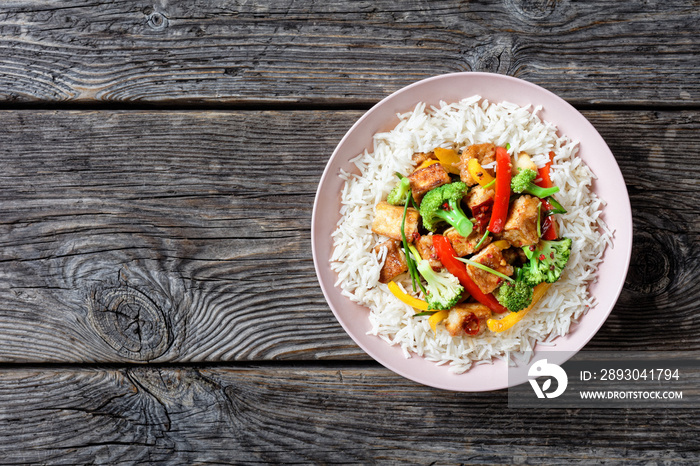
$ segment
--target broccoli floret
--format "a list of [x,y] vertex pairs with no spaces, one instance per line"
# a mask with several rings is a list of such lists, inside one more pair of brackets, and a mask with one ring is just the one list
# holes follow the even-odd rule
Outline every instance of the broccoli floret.
[[537,186],[533,182],[537,177],[537,173],[531,169],[521,169],[517,175],[512,178],[511,183],[511,189],[517,193],[525,193],[530,194],[539,198],[545,198],[559,191],[559,187],[544,188]]
[[466,237],[473,231],[473,223],[467,218],[460,205],[461,200],[467,193],[469,188],[465,183],[457,181],[435,188],[427,193],[422,200],[419,209],[420,216],[422,217],[424,227],[430,231],[435,231],[439,222],[444,221],[453,226],[461,236]]
[[514,282],[504,282],[499,288],[496,296],[498,301],[509,310],[513,312],[517,312],[529,306],[532,300],[534,287],[524,280],[524,270],[519,268],[516,274],[516,278]]
[[523,268],[524,274],[524,281],[534,286],[542,282],[553,283],[559,279],[570,257],[572,241],[570,238],[560,238],[562,239],[548,241],[543,239],[535,246],[524,247],[523,249],[526,255],[529,260]]
[[459,300],[464,289],[456,277],[448,272],[437,272],[433,270],[428,260],[419,260],[417,267],[418,270],[427,283],[426,292],[427,290],[426,298],[430,310],[448,310],[455,306]]
[[533,259],[529,261],[523,266],[524,276],[524,281],[530,285],[535,286],[540,283],[544,282],[546,277],[544,271],[540,267],[539,261]]
[[401,177],[401,178],[396,185],[389,194],[387,200],[388,203],[394,205],[404,205],[406,201],[408,193],[410,189],[410,180],[406,177]]

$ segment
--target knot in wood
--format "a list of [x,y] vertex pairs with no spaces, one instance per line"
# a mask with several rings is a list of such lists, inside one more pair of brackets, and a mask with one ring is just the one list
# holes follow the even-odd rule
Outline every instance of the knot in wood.
[[141,367],[128,370],[129,378],[148,393],[162,402],[167,402],[167,404],[178,404],[186,406],[190,406],[194,405],[194,390],[193,385],[199,378],[195,370],[170,370],[154,368]]
[[509,0],[514,9],[521,15],[532,20],[542,20],[552,15],[560,2],[556,0]]
[[147,19],[147,24],[151,29],[159,31],[164,29],[168,27],[169,22],[167,16],[159,12],[155,11],[148,14]]
[[142,292],[133,288],[125,286],[102,289],[92,293],[89,303],[89,318],[93,326],[102,339],[121,356],[137,361],[147,361],[157,358],[167,350],[171,342],[171,336],[168,323],[163,311],[155,302]]
[[626,287],[636,292],[648,295],[656,295],[666,290],[672,281],[673,266],[671,256],[664,244],[647,235],[640,235],[634,238],[629,271],[625,281]]
[[488,43],[468,50],[465,54],[470,66],[473,71],[478,71],[504,74],[508,74],[513,60],[513,43],[511,38],[506,36],[492,37]]

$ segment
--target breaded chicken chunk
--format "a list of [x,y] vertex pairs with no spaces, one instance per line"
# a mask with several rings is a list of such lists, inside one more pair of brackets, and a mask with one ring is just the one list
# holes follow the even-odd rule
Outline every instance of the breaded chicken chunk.
[[[401,224],[404,210],[404,206],[395,206],[383,201],[375,205],[375,215],[370,229],[375,233],[396,240],[402,240],[401,229]],[[418,228],[419,215],[417,210],[413,208],[408,208],[407,211],[404,231],[407,239],[410,243],[419,237]]]
[[422,259],[428,260],[432,268],[437,271],[442,268],[442,264],[439,260],[433,244],[433,239],[432,235],[423,235],[415,242],[416,248],[420,254]]
[[[496,153],[496,145],[489,143],[482,144],[475,144],[468,147],[463,151],[460,157],[460,180],[471,186],[479,183],[471,175],[468,170],[468,163],[470,159],[475,158],[483,166],[491,163],[496,160],[495,151]],[[495,172],[491,169],[485,169],[489,174],[493,176]]]
[[[472,261],[479,263],[508,276],[512,275],[514,271],[513,267],[507,263],[502,254],[501,249],[492,243],[471,258]],[[488,294],[493,292],[499,285],[502,279],[493,273],[483,270],[472,265],[467,265],[467,273],[483,293]]]
[[437,187],[450,183],[451,180],[448,174],[441,164],[436,163],[424,168],[417,170],[408,176],[413,197],[416,202],[419,203],[423,196],[429,191]]
[[[466,238],[462,236],[453,228],[450,228],[444,232],[444,234],[450,242],[453,248],[459,257],[473,254],[477,251],[476,246],[482,238],[482,236],[476,229]],[[491,237],[487,236],[479,247],[481,249],[487,246],[491,241]]]
[[[463,303],[457,305],[450,310],[448,316],[444,322],[446,328],[451,336],[455,336],[466,333],[473,336],[482,333],[486,327],[486,320],[491,317],[492,311],[485,305],[478,303]],[[467,327],[465,332],[465,326]]]
[[373,251],[378,256],[381,252],[382,248],[386,247],[387,251],[386,257],[383,265],[380,271],[379,282],[382,283],[387,283],[389,282],[399,275],[407,271],[408,267],[403,253],[400,248],[402,242],[390,239],[376,246]]
[[538,207],[541,202],[539,198],[527,195],[524,195],[517,198],[510,207],[503,231],[500,235],[501,238],[506,240],[514,246],[519,247],[529,246],[535,244],[539,241],[539,236],[537,230],[537,226],[539,221],[538,212]]

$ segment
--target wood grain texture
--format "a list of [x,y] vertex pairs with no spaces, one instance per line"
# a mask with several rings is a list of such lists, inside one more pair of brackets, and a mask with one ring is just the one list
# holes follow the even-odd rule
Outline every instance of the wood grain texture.
[[632,204],[635,230],[632,263],[616,309],[586,348],[609,351],[658,349],[700,350],[697,277],[700,271],[700,111],[700,9],[697,1],[634,0],[627,2],[551,0],[451,1],[232,0],[82,1],[10,0],[0,7],[0,287],[0,464],[532,464],[700,464],[700,409],[576,409],[539,411],[508,409],[506,392],[450,393],[415,384],[377,365],[349,339],[328,309],[313,272],[309,229],[313,199],[322,170],[337,142],[366,108],[397,89],[422,78],[456,71],[487,71],[519,77],[549,89],[582,109],[608,142],[625,176]]
[[238,112],[234,113],[158,112],[37,112],[0,112],[7,130],[0,135],[3,170],[0,192],[0,297],[0,358],[5,361],[93,361],[214,360],[350,357],[363,355],[334,320],[319,289],[310,253],[310,214],[317,184],[330,152],[355,115],[338,117],[324,113]]
[[[0,199],[0,360],[7,362],[175,362],[304,359],[366,359],[333,318],[318,287],[311,259],[309,226],[315,190],[325,164],[336,143],[362,112],[353,111],[231,112],[95,112],[0,111],[0,162],[3,166]],[[661,347],[668,349],[700,349],[700,335],[695,304],[700,298],[696,281],[700,259],[700,197],[697,153],[700,148],[698,112],[589,111],[585,113],[608,141],[626,178],[634,212],[635,241],[633,262],[621,298],[604,327],[589,345],[592,349]]]
[[336,370],[322,366],[290,367],[269,365],[264,367],[63,369],[18,368],[0,370],[0,449],[4,464],[291,464],[399,464],[521,464],[530,465],[587,464],[695,464],[700,458],[698,409],[554,410],[539,411],[508,409],[506,391],[468,394],[445,392],[412,383],[384,369],[370,364]]
[[700,170],[697,147],[700,143],[698,112],[584,112],[611,147],[623,173],[632,205],[634,234],[631,264],[622,293],[615,309],[588,348],[608,348],[624,346],[624,349],[700,349],[700,322],[697,317],[697,303],[700,299],[700,288],[695,281],[700,272]]
[[411,82],[438,74],[463,71],[488,71],[519,77],[541,85],[575,104],[699,105],[700,75],[696,64],[700,46],[700,11],[697,2],[658,0],[576,2],[572,1],[504,0],[500,2],[408,1],[251,1],[175,1],[146,3],[103,0],[89,3],[73,0],[58,4],[17,0],[4,4],[0,17],[0,101],[17,104],[77,103],[82,104],[107,103],[173,105],[325,104],[367,106]]

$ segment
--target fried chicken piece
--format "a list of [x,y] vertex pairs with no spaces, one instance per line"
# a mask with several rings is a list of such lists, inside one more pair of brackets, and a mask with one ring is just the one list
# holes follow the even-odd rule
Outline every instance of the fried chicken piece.
[[424,161],[432,159],[436,159],[434,152],[418,152],[413,154],[412,159],[413,162],[416,167],[423,163]]
[[[456,336],[465,333],[471,336],[477,335],[483,332],[486,327],[486,320],[491,317],[492,311],[485,305],[478,303],[461,303],[450,309],[448,316],[444,322],[446,328],[451,336]],[[467,327],[465,332],[465,325]]]
[[486,189],[479,185],[471,187],[466,197],[467,206],[472,210],[476,207],[488,202],[493,203],[494,191],[492,188]]
[[[508,276],[512,275],[514,271],[513,267],[507,263],[502,254],[502,250],[492,243],[471,258],[472,261],[479,263]],[[467,273],[483,293],[488,294],[494,291],[499,285],[502,279],[494,274],[471,265],[467,265]]]
[[445,169],[438,163],[436,163],[415,171],[410,175],[408,176],[414,200],[418,203],[427,192],[437,187],[450,183],[451,179]]
[[[444,234],[450,242],[456,253],[460,257],[473,254],[477,251],[476,246],[483,236],[475,229],[467,238],[460,235],[453,227],[444,232]],[[491,241],[491,237],[487,236],[482,245],[480,245],[479,250],[487,246]]]
[[510,207],[503,231],[500,235],[501,238],[506,240],[514,246],[519,247],[529,246],[535,244],[539,241],[539,236],[537,230],[537,226],[539,221],[538,212],[538,207],[541,202],[539,198],[527,195],[524,195],[517,198]]
[[[401,228],[401,224],[404,210],[404,206],[395,206],[383,201],[375,205],[375,215],[370,229],[375,233],[398,241],[402,241]],[[413,208],[407,208],[404,232],[408,241],[412,242],[419,237],[418,228],[419,215],[417,210]]]
[[422,259],[429,261],[431,267],[436,271],[442,269],[442,264],[439,260],[433,244],[433,239],[432,235],[423,235],[415,242],[416,248],[420,254]]
[[[496,159],[495,153],[496,151],[496,145],[489,143],[482,144],[475,144],[468,147],[463,151],[460,157],[460,180],[471,186],[479,183],[470,174],[467,168],[469,159],[476,158],[481,166],[493,163]],[[491,169],[486,169],[486,172],[493,176],[495,172]]]
[[377,245],[373,250],[377,256],[381,253],[382,248],[387,247],[387,252],[386,257],[383,265],[380,271],[379,282],[382,283],[387,283],[389,282],[399,275],[407,271],[408,267],[403,252],[400,248],[402,242],[391,239]]

